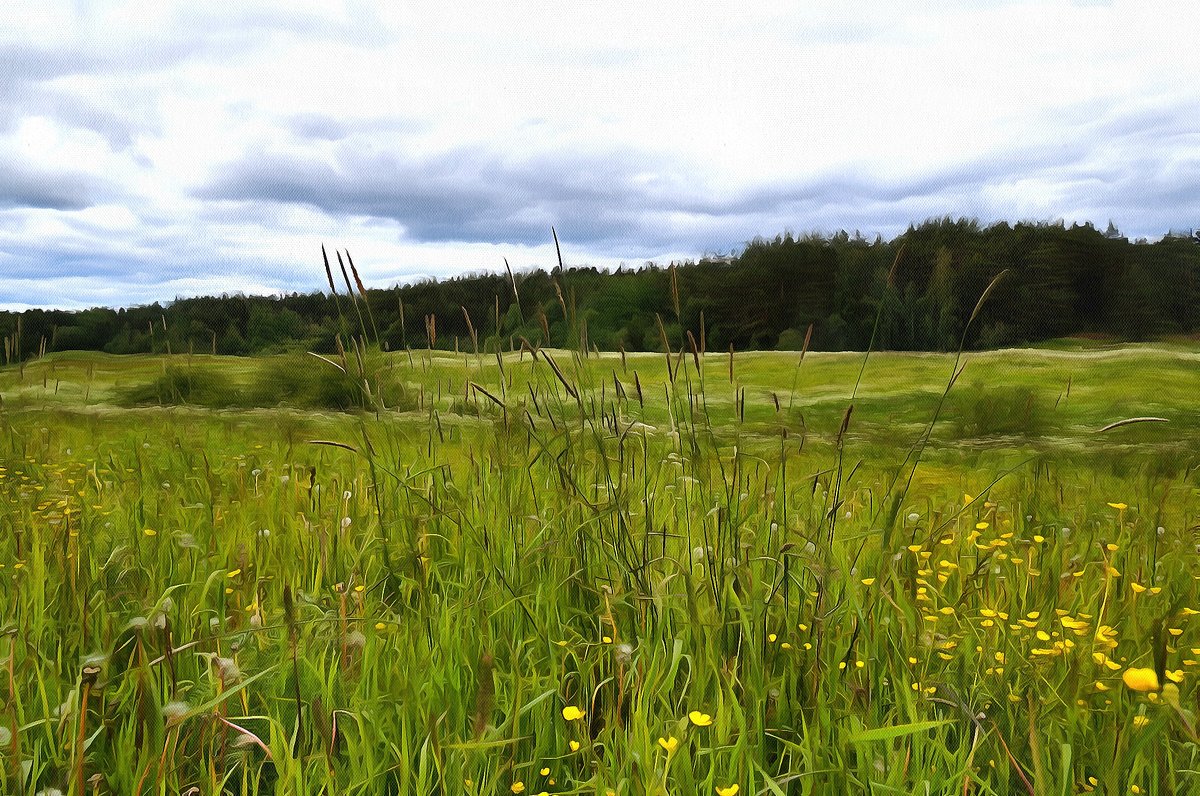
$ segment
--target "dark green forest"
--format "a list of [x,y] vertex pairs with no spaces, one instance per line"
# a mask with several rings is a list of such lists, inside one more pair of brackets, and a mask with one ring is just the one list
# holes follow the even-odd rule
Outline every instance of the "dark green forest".
[[[233,295],[185,299],[130,308],[75,311],[32,310],[0,313],[6,364],[52,351],[80,349],[122,353],[212,353],[241,355],[299,349],[328,353],[360,328],[384,350],[425,347],[497,350],[521,345],[633,351],[688,347],[687,332],[703,350],[799,350],[811,326],[811,350],[956,350],[980,294],[1000,271],[1008,270],[966,336],[966,347],[977,349],[1022,345],[1065,336],[1093,336],[1116,341],[1140,341],[1200,332],[1200,236],[1168,235],[1157,242],[1129,241],[1110,225],[1104,232],[1089,224],[1031,223],[981,225],[970,219],[930,219],[888,242],[845,233],[755,239],[737,256],[608,272],[586,267],[475,275],[364,291],[349,256],[330,250],[329,291],[273,297]],[[314,270],[324,271],[320,252],[314,252]]]

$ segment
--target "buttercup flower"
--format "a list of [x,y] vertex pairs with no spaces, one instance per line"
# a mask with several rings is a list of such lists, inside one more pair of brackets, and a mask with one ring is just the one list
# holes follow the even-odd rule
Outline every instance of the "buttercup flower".
[[1154,669],[1146,668],[1129,668],[1122,675],[1122,679],[1126,686],[1132,690],[1142,692],[1157,691],[1160,686],[1158,678]]

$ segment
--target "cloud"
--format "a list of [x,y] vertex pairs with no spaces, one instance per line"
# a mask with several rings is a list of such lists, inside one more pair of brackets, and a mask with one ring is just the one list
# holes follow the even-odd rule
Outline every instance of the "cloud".
[[600,265],[693,257],[780,232],[854,230],[891,236],[932,216],[1108,222],[1135,238],[1199,224],[1200,86],[1186,78],[1200,70],[1185,3],[964,0],[913,10],[875,0],[798,9],[708,0],[687,3],[547,5],[524,0],[455,6],[424,0],[388,5],[310,0],[247,0],[234,6],[175,2],[51,4],[10,0],[0,12],[0,270],[0,302],[54,303],[129,303],[227,284],[278,290],[316,288],[324,274],[310,270],[321,242],[351,247],[366,278],[380,281],[498,267],[551,264],[550,226],[557,228],[569,262]]
[[857,226],[891,236],[925,217],[974,212],[993,218],[1044,214],[1039,203],[986,201],[987,188],[1039,180],[1058,185],[1088,184],[1104,166],[1089,162],[1090,149],[1083,145],[1033,146],[997,152],[910,174],[877,174],[866,164],[837,167],[811,177],[765,180],[731,189],[714,188],[701,165],[646,150],[618,149],[590,153],[542,152],[520,158],[505,157],[482,147],[465,147],[421,157],[346,146],[323,150],[257,151],[221,167],[195,194],[200,201],[234,202],[247,209],[275,205],[303,205],[335,218],[364,217],[397,221],[406,239],[418,242],[503,242],[533,246],[546,240],[551,226],[578,245],[613,256],[669,251],[712,251],[754,237],[796,227],[834,229]]
[[112,187],[91,175],[67,172],[42,170],[30,167],[18,159],[0,152],[0,210],[12,208],[32,208],[62,210],[76,210],[88,207],[110,193]]
[[[366,216],[393,220],[401,224],[408,239],[419,242],[443,241],[533,243],[545,241],[552,225],[569,231],[579,243],[609,246],[635,238],[643,245],[658,245],[670,237],[667,231],[654,230],[653,215],[680,210],[689,203],[686,196],[670,197],[695,190],[684,185],[678,173],[663,170],[663,158],[627,149],[588,154],[542,154],[510,159],[480,147],[465,147],[420,158],[392,152],[362,151],[346,145],[327,158],[311,153],[254,152],[217,170],[213,180],[195,192],[201,200],[303,204],[337,217]],[[691,206],[702,207],[705,202],[692,199]]]

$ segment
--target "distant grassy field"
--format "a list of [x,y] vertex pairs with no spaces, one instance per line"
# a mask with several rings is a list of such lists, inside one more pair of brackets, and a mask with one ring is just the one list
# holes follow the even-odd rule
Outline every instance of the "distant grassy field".
[[[6,792],[119,793],[617,793],[1190,793],[1200,788],[1196,674],[1200,667],[1200,413],[1200,348],[1172,345],[972,353],[949,393],[954,355],[830,354],[649,355],[364,353],[326,361],[300,354],[258,359],[64,354],[0,370],[0,733]],[[1099,430],[1119,420],[1146,416],[1166,419]]]

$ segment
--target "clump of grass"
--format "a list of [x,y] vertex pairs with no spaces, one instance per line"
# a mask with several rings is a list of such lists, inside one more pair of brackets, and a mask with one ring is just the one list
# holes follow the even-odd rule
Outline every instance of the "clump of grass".
[[262,360],[245,387],[217,367],[168,365],[162,374],[149,382],[130,386],[118,391],[114,402],[123,406],[190,406],[212,409],[289,407],[299,409],[328,410],[347,412],[384,408],[394,411],[408,411],[418,407],[407,387],[382,365],[382,355],[369,355],[367,367],[371,375],[366,380],[327,361],[298,353],[275,356]]
[[128,406],[168,405],[186,405],[218,409],[246,405],[246,397],[240,389],[218,370],[205,367],[171,365],[166,367],[164,373],[150,382],[129,387],[117,394],[117,403]]
[[411,409],[416,405],[408,399],[404,385],[378,367],[373,368],[374,380],[368,379],[365,386],[363,378],[335,363],[303,354],[291,354],[273,358],[260,370],[250,391],[254,403],[259,406],[288,406],[293,408],[350,411],[372,408],[376,400],[381,400],[386,407],[392,409]]
[[1001,436],[1013,436],[1033,438],[1045,435],[1051,429],[1051,410],[1045,397],[1031,387],[1002,384],[989,384],[979,381],[961,387],[949,400],[947,418],[956,437],[960,439]]

